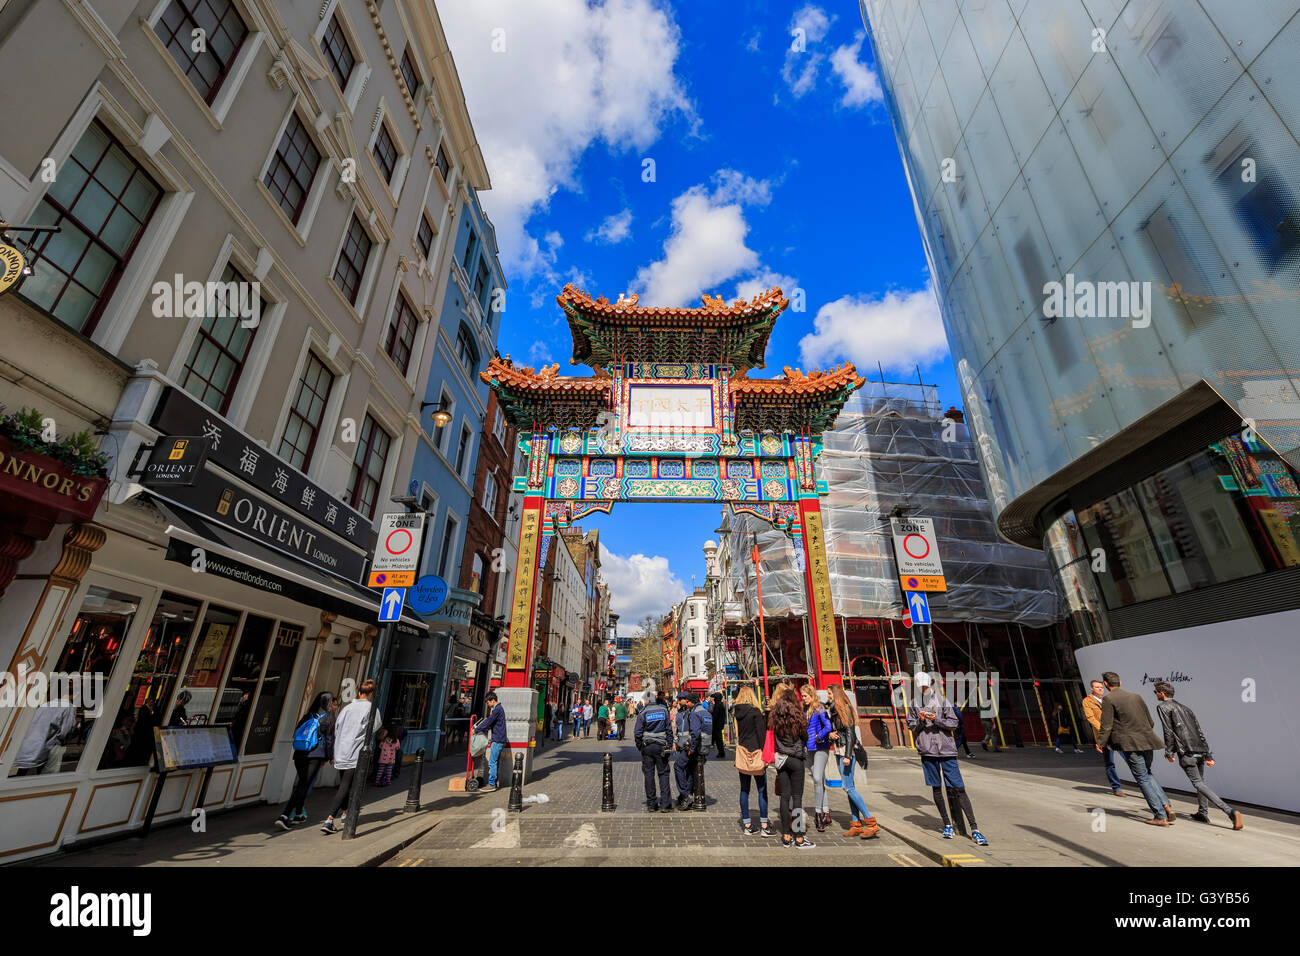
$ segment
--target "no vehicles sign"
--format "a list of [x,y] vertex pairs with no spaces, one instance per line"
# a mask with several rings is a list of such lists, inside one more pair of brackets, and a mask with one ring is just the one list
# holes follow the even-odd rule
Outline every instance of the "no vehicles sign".
[[946,582],[940,559],[932,518],[891,518],[893,542],[902,588],[906,591],[937,592],[946,591]]
[[411,514],[392,513],[382,515],[376,547],[371,564],[368,585],[373,588],[409,587],[414,585],[422,552],[422,542],[425,518],[425,514]]

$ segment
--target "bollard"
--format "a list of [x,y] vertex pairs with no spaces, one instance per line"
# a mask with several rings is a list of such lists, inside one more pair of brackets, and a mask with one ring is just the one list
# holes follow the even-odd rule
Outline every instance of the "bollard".
[[425,749],[421,748],[416,752],[412,770],[412,780],[408,790],[407,799],[402,811],[405,813],[416,812],[420,811],[420,790],[422,783],[422,774],[425,755]]
[[707,760],[707,755],[703,745],[696,758],[693,777],[692,798],[692,811],[706,811],[706,797],[704,775],[704,771]]
[[946,788],[947,799],[951,818],[957,835],[968,836],[967,832],[964,815],[955,793],[950,788]]
[[880,726],[881,728],[880,743],[883,749],[893,749],[889,725],[882,720]]
[[611,753],[606,753],[603,757],[602,803],[601,812],[613,812],[616,808],[613,786],[612,757]]
[[515,754],[512,775],[510,795],[507,810],[514,812],[523,812],[523,796],[522,792],[523,778],[523,754]]

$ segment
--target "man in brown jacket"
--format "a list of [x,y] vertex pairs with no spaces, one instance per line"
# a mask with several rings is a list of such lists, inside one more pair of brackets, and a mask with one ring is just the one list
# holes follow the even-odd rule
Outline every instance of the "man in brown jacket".
[[[1092,727],[1095,739],[1100,739],[1102,704],[1106,691],[1104,683],[1100,680],[1093,680],[1090,685],[1091,693],[1083,698],[1082,708],[1086,718]],[[1124,796],[1120,780],[1114,766],[1114,751],[1109,747],[1104,747],[1101,751],[1109,785],[1116,796]]]
[[1168,799],[1157,780],[1150,773],[1154,749],[1164,749],[1164,741],[1154,731],[1154,723],[1144,700],[1138,695],[1122,690],[1119,676],[1113,672],[1106,672],[1101,675],[1107,690],[1102,702],[1100,727],[1097,740],[1097,751],[1103,753],[1107,747],[1122,752],[1134,777],[1155,817],[1144,822],[1152,825],[1166,827],[1174,822],[1175,816]]

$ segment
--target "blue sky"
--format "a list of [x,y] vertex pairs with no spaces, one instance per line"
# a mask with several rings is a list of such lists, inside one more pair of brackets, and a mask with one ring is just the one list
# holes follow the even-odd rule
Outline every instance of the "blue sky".
[[[670,4],[653,0],[458,0],[438,5],[494,188],[481,198],[496,227],[509,286],[499,351],[532,366],[559,362],[561,374],[589,375],[589,368],[570,366],[571,338],[553,297],[570,280],[597,296],[635,290],[644,304],[697,305],[702,291],[732,300],[779,284],[787,296],[801,289],[806,308],[786,310],[770,339],[767,368],[754,376],[779,375],[784,364],[809,370],[852,360],[866,376],[915,381],[916,365],[944,403],[960,403],[908,190],[856,3],[786,5],[756,2]],[[664,611],[704,572],[700,547],[720,521],[718,506],[622,504],[598,519],[615,609],[628,625],[652,611]]]

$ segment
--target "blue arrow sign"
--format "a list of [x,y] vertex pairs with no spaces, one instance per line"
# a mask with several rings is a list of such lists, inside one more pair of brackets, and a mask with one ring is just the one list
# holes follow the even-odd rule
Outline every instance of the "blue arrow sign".
[[400,620],[406,590],[402,588],[384,588],[378,620],[382,623],[393,622]]
[[912,618],[915,624],[931,624],[931,619],[927,595],[922,592],[909,592],[909,605]]

